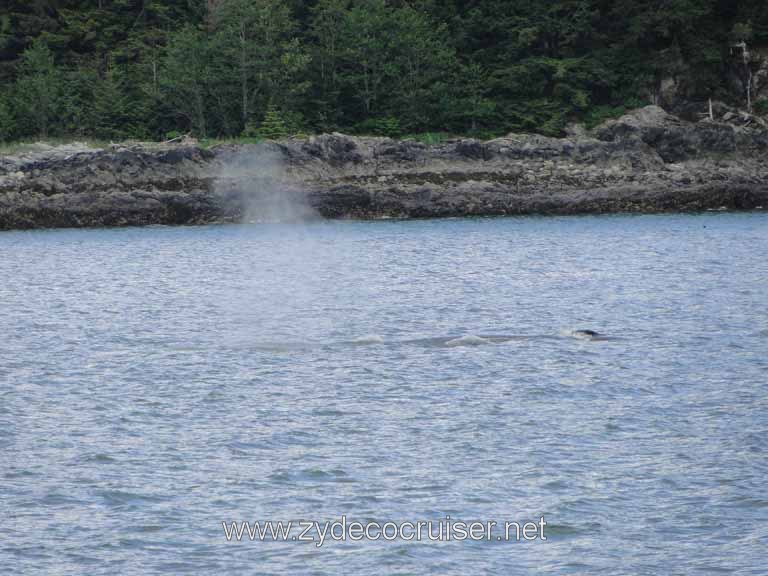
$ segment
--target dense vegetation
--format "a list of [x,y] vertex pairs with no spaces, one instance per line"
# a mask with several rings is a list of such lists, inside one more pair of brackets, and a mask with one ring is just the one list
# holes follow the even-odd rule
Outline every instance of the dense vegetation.
[[677,78],[688,98],[735,100],[739,95],[727,77],[734,66],[733,44],[742,40],[757,46],[768,44],[768,2],[761,0],[49,0],[6,0],[0,10],[0,140],[39,136],[82,135],[111,139],[162,138],[189,131],[198,136],[279,136],[286,133],[335,130],[396,135],[408,132],[443,131],[484,135],[519,130],[557,134],[573,119],[592,121],[657,98],[663,78]]

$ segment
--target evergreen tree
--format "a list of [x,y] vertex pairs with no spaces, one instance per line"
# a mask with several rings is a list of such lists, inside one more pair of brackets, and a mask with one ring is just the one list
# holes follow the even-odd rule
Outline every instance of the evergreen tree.
[[42,137],[47,137],[61,105],[62,87],[62,75],[55,65],[53,53],[42,39],[38,39],[24,52],[21,63],[20,76],[16,85],[17,107],[23,119],[28,122],[27,126],[22,126],[20,132],[25,133],[34,133]]
[[320,0],[313,9],[310,33],[315,46],[313,47],[315,110],[316,123],[324,130],[334,129],[343,122],[342,106],[339,100],[341,92],[340,76],[343,54],[342,28],[345,24],[349,7],[349,0]]
[[9,99],[0,93],[0,142],[6,142],[11,140],[14,136],[15,120],[12,113]]
[[406,4],[392,14],[394,38],[392,54],[393,60],[392,94],[390,111],[397,115],[402,126],[409,131],[424,130],[444,122],[447,115],[442,96],[448,89],[447,85],[451,77],[451,73],[458,65],[454,51],[449,45],[446,26],[436,23],[423,13]]
[[231,64],[218,67],[219,84],[237,92],[240,105],[240,123],[245,126],[255,110],[264,110],[270,100],[288,108],[292,106],[294,97],[306,90],[307,84],[298,77],[307,66],[309,61],[295,33],[297,26],[291,15],[289,6],[282,0],[223,0],[217,4],[213,12],[215,31],[213,38],[216,52],[221,62]]
[[251,124],[247,127],[244,135],[251,137],[256,137],[273,140],[277,140],[288,136],[288,130],[280,112],[274,104],[269,104],[263,120],[257,129]]
[[[327,68],[323,70],[325,86],[357,101],[358,107],[355,116],[361,120],[396,114],[408,129],[416,129],[428,126],[439,120],[436,95],[446,91],[443,82],[447,82],[456,59],[447,39],[447,28],[436,24],[425,14],[406,4],[399,8],[391,7],[383,0],[357,0],[346,8],[338,2],[326,2],[316,14],[314,30],[321,42],[319,61]],[[338,33],[330,29],[339,24]]]
[[183,128],[192,131],[196,136],[204,137],[208,135],[207,111],[210,101],[211,78],[210,51],[208,40],[204,33],[191,26],[186,26],[172,37],[165,55],[159,81],[160,91],[171,113],[183,121]]
[[[762,0],[542,0],[407,0],[5,0],[0,7],[0,90],[4,93],[3,138],[53,134],[98,135],[111,138],[142,136],[160,138],[170,131],[232,136],[259,125],[271,104],[279,111],[289,133],[307,124],[313,129],[388,132],[451,131],[491,135],[515,130],[560,134],[567,122],[586,118],[590,123],[648,101],[672,105],[678,100],[721,99],[735,106],[753,105],[765,111],[761,68],[768,40],[768,4]],[[745,41],[750,55],[747,62],[736,46]]]
[[83,61],[80,65],[65,71],[64,94],[58,116],[58,123],[61,132],[67,135],[87,136],[91,135],[95,136],[93,116],[94,100],[94,93],[100,80],[97,65],[92,62]]
[[455,108],[455,112],[451,109],[452,116],[458,121],[457,128],[461,131],[469,131],[474,134],[480,128],[488,128],[492,126],[496,109],[496,103],[488,97],[491,83],[491,78],[487,70],[477,63],[470,63],[462,67],[460,77],[455,82],[459,92],[459,97],[454,100],[453,104]]
[[142,115],[140,106],[136,105],[142,101],[136,98],[131,98],[131,93],[126,84],[124,76],[118,68],[112,65],[102,79],[97,82],[93,96],[92,114],[91,118],[93,134],[100,138],[114,140],[118,140],[143,136],[143,131],[140,125]]

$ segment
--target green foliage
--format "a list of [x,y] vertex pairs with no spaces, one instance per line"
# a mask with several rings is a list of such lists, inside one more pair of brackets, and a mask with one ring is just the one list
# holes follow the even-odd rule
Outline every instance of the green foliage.
[[355,131],[360,134],[369,135],[384,136],[392,138],[396,138],[402,134],[402,129],[399,120],[393,117],[386,117],[382,118],[371,118],[360,123],[356,126]]
[[210,100],[211,82],[210,48],[207,38],[202,32],[190,25],[179,31],[171,40],[162,63],[159,84],[159,89],[169,110],[180,119],[185,131],[191,131],[196,135],[202,137],[207,136],[207,110]]
[[768,99],[764,99],[756,102],[753,107],[753,110],[755,114],[763,116],[768,116]]
[[288,134],[309,130],[346,130],[391,135],[443,132],[488,136],[518,130],[558,135],[572,120],[594,125],[640,103],[659,100],[661,81],[674,79],[682,99],[716,98],[738,104],[744,96],[732,84],[735,63],[730,46],[744,40],[757,56],[768,43],[768,5],[762,0],[549,0],[486,0],[477,3],[448,0],[289,0],[6,0],[0,8],[0,139],[69,134],[107,138],[164,138],[169,131],[228,139],[244,134],[260,134],[272,103]]
[[12,114],[9,101],[6,97],[0,95],[0,142],[8,142],[13,138],[14,134],[15,120]]
[[608,120],[618,118],[625,114],[628,110],[628,108],[624,106],[601,105],[590,109],[584,118],[584,123],[587,129],[591,129],[599,125]]
[[64,92],[60,109],[57,119],[56,133],[82,137],[94,133],[94,124],[92,116],[94,105],[94,93],[100,80],[97,68],[93,63],[84,64],[74,69],[65,71],[64,78]]
[[451,74],[457,64],[454,51],[449,45],[447,27],[436,23],[408,4],[393,6],[383,0],[356,0],[350,3],[327,0],[319,5],[316,13],[314,31],[320,42],[318,60],[321,65],[321,84],[325,92],[320,96],[329,100],[327,106],[333,106],[332,98],[346,99],[349,110],[346,124],[358,124],[372,118],[396,115],[403,126],[412,129],[424,128],[437,121],[444,107],[434,105],[440,100],[436,96],[445,90],[444,82]]
[[278,140],[288,136],[288,130],[282,115],[275,105],[270,104],[262,121],[259,126],[255,126],[251,123],[249,123],[243,133],[243,137],[257,138],[271,140]]
[[21,71],[16,85],[17,99],[16,105],[22,117],[37,135],[47,137],[52,123],[62,104],[63,78],[54,61],[54,56],[43,39],[38,39],[23,54],[20,67]]
[[624,105],[599,105],[591,108],[583,117],[583,121],[587,129],[591,129],[599,125],[608,120],[616,119],[620,117],[634,109],[648,105],[649,103],[635,98],[631,98],[626,100]]
[[117,140],[140,137],[144,135],[141,126],[141,100],[130,97],[131,93],[123,74],[119,69],[113,67],[97,82],[94,91],[91,117],[92,123],[92,133],[99,138]]
[[401,137],[402,140],[413,140],[428,145],[436,145],[444,142],[455,136],[448,133],[436,132],[427,132],[425,133],[409,134]]
[[466,131],[475,132],[479,129],[488,127],[496,123],[497,103],[489,97],[492,84],[492,76],[484,67],[476,63],[469,63],[461,68],[461,74],[457,80],[458,88],[458,97],[454,100],[451,112],[454,120]]
[[288,4],[282,0],[228,0],[218,4],[214,14],[216,26],[210,40],[216,57],[217,89],[226,91],[230,98],[238,101],[241,123],[247,123],[253,111],[265,110],[268,103],[287,108],[295,104],[310,85],[301,76],[311,61],[295,34],[297,23],[293,18]]

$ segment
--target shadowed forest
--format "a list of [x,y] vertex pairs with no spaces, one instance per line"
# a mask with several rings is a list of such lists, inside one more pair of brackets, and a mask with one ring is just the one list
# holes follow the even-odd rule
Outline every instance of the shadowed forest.
[[768,4],[763,0],[493,0],[460,2],[455,0],[7,0],[0,9],[0,141],[39,137],[78,136],[107,139],[166,139],[188,133],[198,137],[277,137],[300,133],[340,131],[391,136],[431,132],[468,134],[484,137],[520,130],[559,135],[571,121],[585,122],[589,126],[643,104],[659,103],[671,108],[683,102],[716,100],[760,113],[768,110],[760,85],[763,68],[762,47],[768,46]]

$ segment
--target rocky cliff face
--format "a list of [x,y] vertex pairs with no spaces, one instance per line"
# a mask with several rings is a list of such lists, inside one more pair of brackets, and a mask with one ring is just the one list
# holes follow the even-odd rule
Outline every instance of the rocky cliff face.
[[656,107],[648,107],[596,128],[592,133],[560,139],[514,134],[491,141],[460,139],[433,146],[383,138],[356,138],[335,134],[254,146],[223,146],[208,152],[191,146],[169,149],[121,148],[106,150],[60,149],[0,159],[0,229],[63,226],[92,226],[226,222],[245,220],[305,218],[313,214],[328,218],[393,218],[481,215],[691,211],[727,209],[762,209],[768,205],[768,130],[713,122],[686,123]]
[[158,151],[122,149],[118,150],[93,150],[76,146],[39,151],[21,156],[0,158],[0,229],[48,227],[77,227],[164,224],[180,224],[215,221],[221,218],[221,203],[210,192],[207,175],[210,162],[214,159],[214,154],[194,148],[181,148]]

